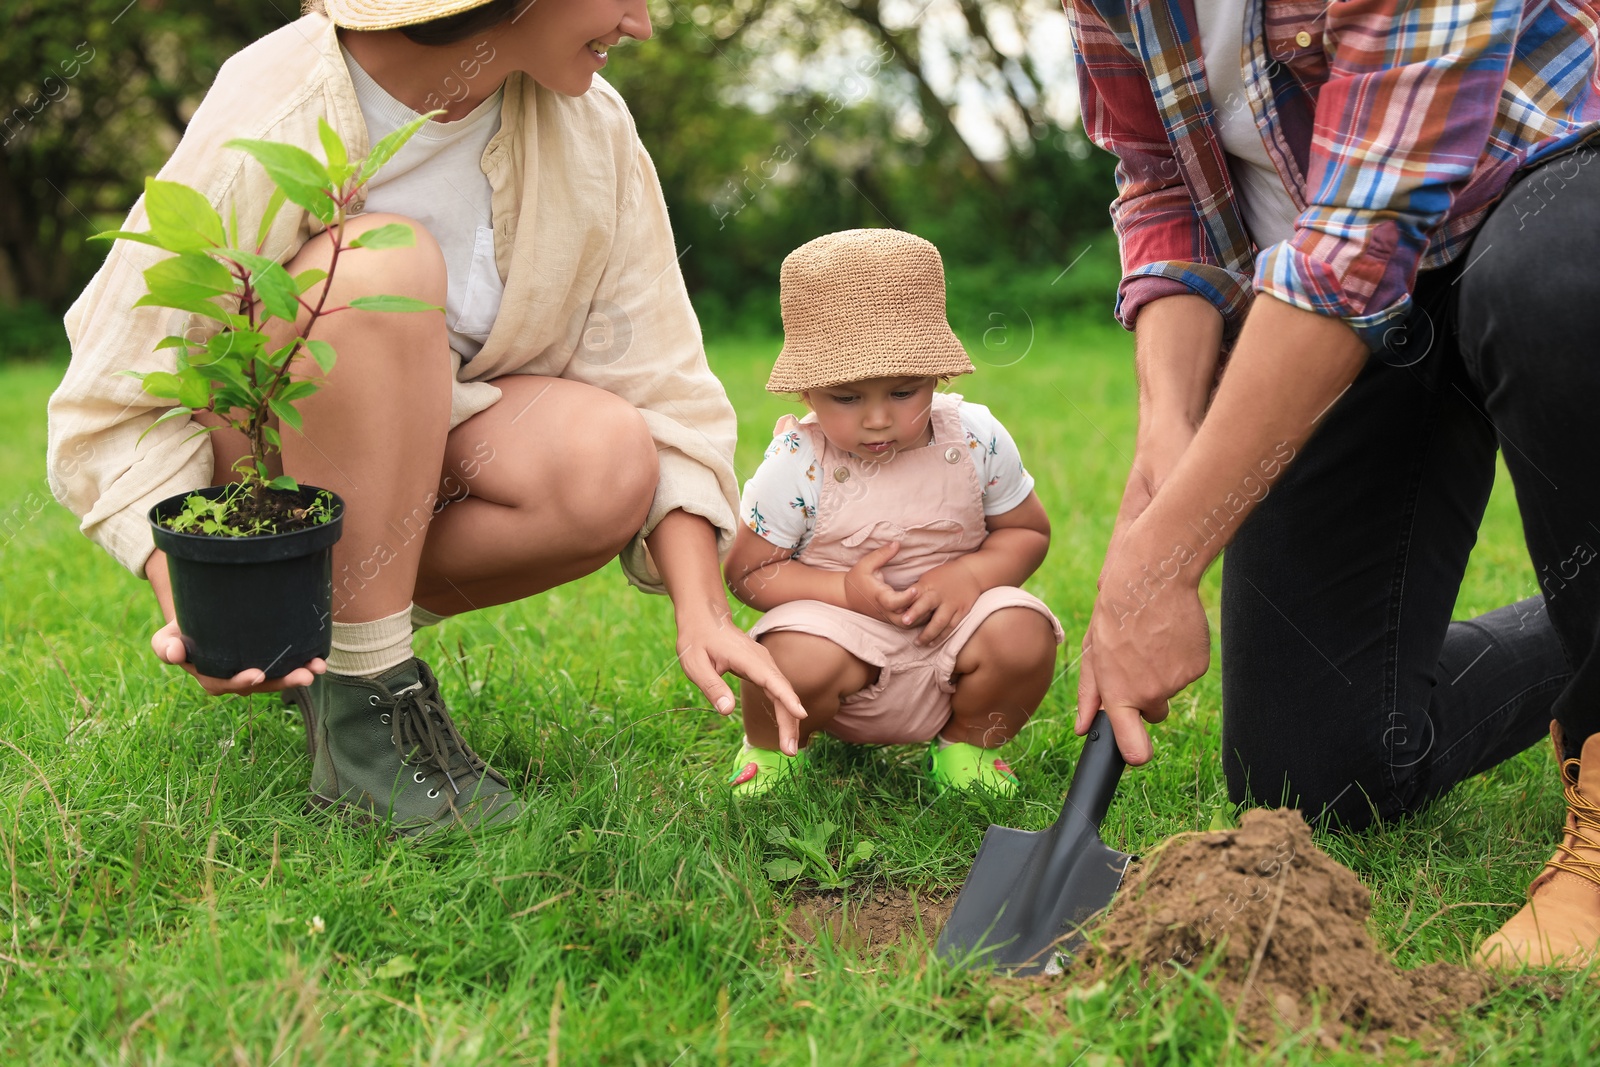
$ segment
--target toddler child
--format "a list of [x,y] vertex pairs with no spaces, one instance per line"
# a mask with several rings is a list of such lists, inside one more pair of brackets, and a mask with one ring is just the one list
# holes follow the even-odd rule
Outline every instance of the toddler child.
[[781,418],[762,463],[745,487],[741,507],[745,520],[725,566],[729,586],[742,601],[767,613],[752,630],[794,687],[808,715],[800,721],[776,711],[760,686],[742,684],[745,740],[729,782],[741,797],[764,792],[796,768],[811,735],[821,731],[852,743],[930,743],[930,772],[938,789],[982,787],[1001,795],[1014,795],[1017,781],[998,751],[1034,713],[1052,681],[1062,628],[1041,600],[1017,588],[1044,560],[1050,525],[1009,434],[986,408],[934,390],[939,381],[974,369],[946,320],[943,263],[931,243],[901,231],[873,229],[830,234],[803,245],[784,260],[780,277],[785,343],[766,387],[774,393],[799,392],[811,413]]

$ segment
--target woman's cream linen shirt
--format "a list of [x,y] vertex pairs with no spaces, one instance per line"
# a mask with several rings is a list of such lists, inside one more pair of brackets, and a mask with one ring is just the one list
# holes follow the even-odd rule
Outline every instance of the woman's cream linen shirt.
[[[665,205],[654,170],[621,97],[600,78],[583,97],[564,97],[514,73],[506,82],[501,131],[488,144],[480,163],[492,186],[496,264],[505,286],[501,308],[483,350],[457,371],[452,398],[452,426],[496,403],[502,394],[490,380],[515,373],[557,376],[594,385],[631,402],[646,420],[658,449],[661,478],[645,525],[620,558],[629,581],[652,592],[663,588],[642,541],[666,513],[681,508],[713,523],[724,551],[731,544],[738,491],[734,470],[735,417],[722,386],[707,366],[698,325],[683,284]],[[49,406],[49,480],[55,496],[81,518],[81,530],[131,571],[142,575],[153,546],[145,514],[158,500],[212,480],[211,446],[186,420],[171,420],[143,435],[167,407],[117,371],[171,369],[171,352],[154,350],[159,339],[184,329],[169,310],[131,307],[145,291],[142,272],[165,253],[121,240],[65,317],[73,359]],[[356,157],[368,151],[367,133],[332,23],[314,12],[247,47],[226,62],[159,177],[199,189],[224,216],[237,209],[241,233],[253,233],[273,188],[259,164],[223,143],[239,136],[295,143],[320,156],[316,120],[326,118]],[[266,242],[268,253],[285,262],[323,225],[290,203],[279,215]],[[141,199],[122,228],[148,228]]]

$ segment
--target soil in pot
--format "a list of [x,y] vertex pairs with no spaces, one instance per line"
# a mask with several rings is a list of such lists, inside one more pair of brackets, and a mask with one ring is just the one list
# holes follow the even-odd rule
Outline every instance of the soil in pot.
[[[227,678],[252,667],[263,670],[269,678],[280,677],[331,650],[331,552],[342,531],[343,502],[331,493],[333,519],[308,525],[320,489],[303,485],[297,493],[272,492],[268,501],[285,509],[279,532],[240,537],[174,532],[166,524],[195,492],[171,497],[152,508],[149,516],[156,545],[167,554],[179,625],[191,662],[201,674]],[[211,501],[231,491],[229,486],[214,486],[196,492]]]

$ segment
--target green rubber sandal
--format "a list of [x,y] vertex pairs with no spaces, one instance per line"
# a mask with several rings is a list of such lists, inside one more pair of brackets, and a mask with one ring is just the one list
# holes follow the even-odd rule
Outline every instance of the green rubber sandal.
[[1018,780],[1006,761],[1000,757],[998,749],[989,750],[965,743],[952,743],[942,747],[936,738],[930,745],[929,773],[938,792],[942,794],[953,789],[967,791],[980,787],[997,796],[1014,797],[1018,790]]
[[727,780],[735,797],[744,798],[764,794],[782,782],[792,778],[802,770],[806,759],[804,749],[796,757],[788,757],[777,751],[756,748],[746,742],[737,755],[734,770]]

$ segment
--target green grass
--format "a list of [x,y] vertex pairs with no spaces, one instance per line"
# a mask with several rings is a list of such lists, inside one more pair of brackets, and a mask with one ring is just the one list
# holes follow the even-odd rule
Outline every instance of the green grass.
[[[1229,1010],[1197,983],[1168,982],[1143,991],[1128,978],[1065,1004],[1059,1025],[1047,1027],[1001,1009],[1011,992],[941,967],[921,943],[868,954],[827,944],[798,948],[784,921],[797,888],[767,882],[768,827],[837,823],[845,846],[867,837],[878,844],[857,894],[889,887],[945,895],[960,883],[989,821],[1038,828],[1053,820],[1076,750],[1068,714],[1077,676],[1066,671],[1012,751],[1025,783],[1021,800],[987,805],[929,800],[914,751],[821,745],[817,772],[796,798],[735,809],[719,786],[740,730],[709,711],[675,668],[668,603],[632,592],[614,568],[524,603],[451,621],[420,639],[470,737],[520,784],[529,815],[508,834],[397,844],[302,811],[308,767],[298,726],[272,700],[214,701],[148,654],[156,610],[147,590],[81,537],[43,483],[44,404],[60,367],[0,369],[0,1032],[0,1061],[113,1063],[548,1063],[554,1033],[562,1063],[1163,1063],[1359,1061],[1291,1034],[1269,1051],[1246,1053],[1230,1036]],[[1129,346],[1121,332],[1098,325],[1040,327],[1023,359],[1004,348],[960,387],[1005,419],[1024,450],[1056,529],[1050,558],[1030,586],[1056,608],[1075,648],[1091,605],[1094,578],[1131,450],[1134,416]],[[1514,902],[1551,847],[1562,805],[1546,752],[1535,751],[1457,789],[1424,815],[1366,835],[1320,839],[1374,890],[1375,933],[1406,965],[1463,958],[1506,912],[1472,902]],[[1104,828],[1108,840],[1133,851],[1206,823],[1227,804],[1217,756],[1220,700],[1214,671],[1185,695],[1158,736],[1159,762],[1127,777]],[[1460,1063],[1583,1062],[1600,1037],[1600,998],[1577,980],[1501,994],[1458,1026]],[[1465,616],[1533,589],[1510,490],[1502,478],[1459,607]],[[716,346],[712,359],[741,413],[740,474],[749,474],[784,403],[761,392],[776,342]],[[1204,592],[1214,617],[1216,574]]]

